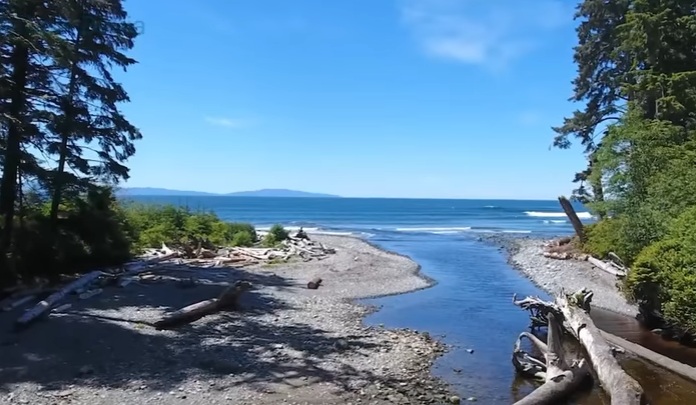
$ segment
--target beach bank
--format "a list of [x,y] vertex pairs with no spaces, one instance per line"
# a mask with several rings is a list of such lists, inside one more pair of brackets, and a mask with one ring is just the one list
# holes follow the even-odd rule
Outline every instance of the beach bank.
[[573,259],[561,260],[543,257],[543,246],[546,240],[530,238],[511,238],[497,238],[496,242],[501,244],[508,250],[510,264],[520,271],[540,288],[548,293],[553,295],[563,290],[570,292],[585,288],[594,292],[591,306],[600,308],[631,317],[635,317],[638,313],[638,307],[629,303],[618,290],[616,277],[598,269],[588,262]]
[[[134,283],[122,289],[108,289],[97,297],[75,302],[69,311],[53,314],[19,334],[7,332],[18,315],[17,310],[0,314],[0,387],[3,400],[14,403],[129,404],[161,403],[172,404],[267,404],[288,403],[299,404],[390,403],[413,404],[447,402],[451,395],[445,385],[429,373],[433,362],[446,348],[427,334],[409,330],[391,330],[363,325],[363,319],[372,309],[356,303],[355,299],[403,293],[428,287],[432,281],[419,275],[419,266],[408,258],[387,252],[356,238],[318,235],[310,236],[337,251],[323,260],[271,264],[241,269],[227,268],[198,268],[162,271],[167,276],[150,282]],[[224,284],[240,279],[250,280],[255,288],[242,298],[240,311],[213,314],[176,330],[160,331],[150,326],[167,312],[217,295]],[[316,277],[324,279],[317,290],[307,289],[307,282]],[[177,279],[195,279],[195,286],[184,287]]]

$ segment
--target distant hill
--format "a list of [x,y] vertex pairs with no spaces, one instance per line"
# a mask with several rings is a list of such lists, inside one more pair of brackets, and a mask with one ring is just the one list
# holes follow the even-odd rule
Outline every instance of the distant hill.
[[241,197],[301,197],[324,198],[337,198],[340,196],[334,195],[308,192],[284,189],[260,189],[262,190],[248,191],[236,192],[225,194],[226,196]]
[[226,194],[209,193],[205,192],[193,191],[175,190],[162,188],[144,187],[135,187],[131,188],[122,188],[116,193],[120,196],[218,196],[241,197],[299,197],[326,198],[339,198],[339,196],[327,194],[306,192],[293,190],[281,189],[265,189],[250,191],[235,192]]
[[213,196],[218,194],[204,192],[194,191],[174,190],[162,188],[144,187],[135,187],[131,188],[122,188],[117,190],[117,195],[122,196]]

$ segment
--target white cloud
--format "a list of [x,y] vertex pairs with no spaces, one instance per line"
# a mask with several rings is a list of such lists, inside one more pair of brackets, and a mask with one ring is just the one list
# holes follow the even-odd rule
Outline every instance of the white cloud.
[[544,37],[560,27],[572,23],[573,7],[562,0],[399,0],[402,20],[412,32],[415,39],[427,54],[468,64],[482,65],[497,69],[503,68],[516,58],[532,50],[544,41]]
[[228,118],[220,117],[205,117],[206,122],[212,125],[236,129],[248,126],[250,124],[244,120]]

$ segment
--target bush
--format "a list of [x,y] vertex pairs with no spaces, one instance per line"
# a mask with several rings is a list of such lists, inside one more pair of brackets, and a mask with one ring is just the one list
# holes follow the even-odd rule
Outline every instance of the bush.
[[597,222],[586,227],[587,240],[583,246],[584,251],[600,258],[605,258],[609,252],[615,252],[625,263],[632,263],[638,254],[647,246],[662,239],[665,234],[665,219],[659,213],[646,209],[639,209],[630,213]]
[[[57,224],[51,225],[46,197],[39,197],[24,200],[23,215],[17,218],[14,236],[15,243],[10,265],[26,280],[38,277],[48,277],[55,281],[60,274],[77,273],[123,264],[148,247],[159,248],[163,242],[172,246],[200,241],[215,245],[252,246],[258,236],[253,226],[245,223],[226,223],[212,213],[194,212],[184,208],[167,205],[163,206],[119,203],[110,189],[94,187],[87,192],[67,197],[61,205]],[[10,283],[15,281],[12,272],[2,271],[0,282]]]
[[583,246],[584,251],[600,258],[605,258],[609,252],[614,252],[622,258],[627,248],[621,246],[626,244],[621,239],[621,229],[624,223],[619,219],[607,219],[596,223],[586,226],[586,235],[587,239]]
[[126,207],[126,211],[129,222],[132,224],[136,235],[134,247],[137,250],[160,247],[162,243],[173,245],[189,244],[194,241],[200,241],[217,246],[238,244],[243,243],[245,247],[253,244],[256,239],[256,232],[253,225],[244,223],[228,223],[223,221],[213,213],[205,212],[193,212],[186,208],[167,205],[163,206],[134,204]]
[[276,242],[280,242],[285,240],[289,238],[289,233],[283,226],[279,224],[276,224],[271,227],[269,234],[275,235],[274,236]]
[[241,232],[245,232],[249,234],[254,243],[258,238],[256,230],[254,226],[248,223],[226,223],[230,231],[233,235],[237,234]]
[[38,198],[25,206],[23,218],[17,218],[13,259],[15,268],[23,279],[28,280],[38,277],[47,277],[55,282],[60,274],[79,273],[104,267],[119,265],[131,259],[132,255],[131,247],[135,239],[135,232],[126,215],[109,188],[99,188],[95,187],[75,198],[71,198],[62,205],[56,227],[52,228],[48,214],[48,202]]
[[266,234],[262,241],[262,246],[269,248],[271,248],[276,247],[279,243],[274,233],[268,232],[270,233]]
[[634,262],[626,283],[629,291],[633,298],[643,300],[650,309],[662,310],[666,319],[696,331],[696,208],[691,208],[678,217],[671,225],[666,239],[652,244],[641,251]]
[[248,231],[244,230],[236,233],[232,240],[232,246],[236,246],[245,247],[252,246],[255,240],[253,239],[251,234]]

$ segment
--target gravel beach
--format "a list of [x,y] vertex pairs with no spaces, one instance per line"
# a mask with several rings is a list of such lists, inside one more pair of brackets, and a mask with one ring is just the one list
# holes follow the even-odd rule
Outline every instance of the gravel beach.
[[567,291],[576,291],[582,288],[588,288],[594,292],[592,305],[601,308],[632,317],[638,313],[638,308],[634,305],[629,304],[616,287],[617,281],[615,277],[594,267],[588,261],[551,259],[543,256],[543,244],[548,241],[539,239],[508,238],[495,241],[501,243],[508,249],[511,264],[518,269],[543,290],[550,294],[555,294],[563,288]]
[[[164,277],[119,288],[107,288],[102,294],[85,300],[69,299],[74,306],[63,313],[54,313],[22,332],[11,332],[11,325],[23,309],[0,313],[0,403],[5,404],[235,404],[392,404],[446,403],[454,400],[444,384],[430,375],[431,364],[446,348],[425,333],[365,326],[362,321],[371,309],[355,303],[355,299],[408,292],[430,286],[431,281],[419,275],[419,266],[408,258],[386,252],[355,238],[312,235],[313,239],[336,249],[336,253],[320,261],[275,264],[242,269],[177,267],[154,272]],[[241,279],[250,280],[255,287],[242,298],[240,310],[212,315],[173,331],[158,331],[150,325],[166,313],[195,302],[215,297],[229,282]],[[317,276],[324,280],[319,290],[308,290],[305,283]],[[195,285],[175,281],[194,278]]]

